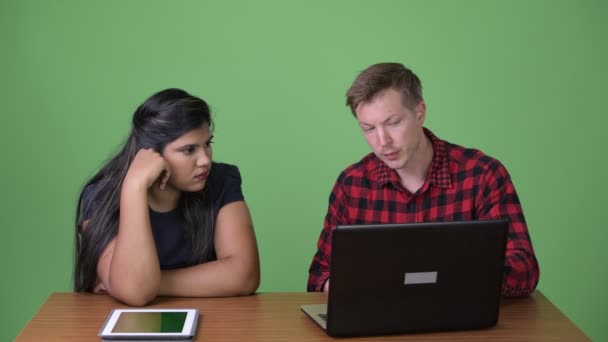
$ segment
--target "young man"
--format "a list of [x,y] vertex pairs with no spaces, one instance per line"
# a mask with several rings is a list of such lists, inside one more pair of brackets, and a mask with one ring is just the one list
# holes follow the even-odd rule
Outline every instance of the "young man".
[[[506,169],[501,163],[477,150],[467,148],[441,140],[423,125],[427,114],[420,81],[412,71],[398,63],[381,63],[370,66],[360,73],[347,92],[347,103],[358,122],[364,136],[372,151],[361,160],[345,169],[339,176],[330,195],[328,210],[318,244],[318,250],[313,259],[309,272],[308,291],[329,291],[329,281],[332,232],[336,225],[347,224],[393,223],[476,220],[502,218],[509,218],[509,228],[502,294],[509,297],[529,296],[534,290],[539,280],[539,269],[517,193]],[[463,259],[461,267],[468,267]]]

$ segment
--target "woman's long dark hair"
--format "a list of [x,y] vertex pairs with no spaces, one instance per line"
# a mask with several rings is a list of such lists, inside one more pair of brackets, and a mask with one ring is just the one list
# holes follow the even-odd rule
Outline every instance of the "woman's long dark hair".
[[[92,292],[96,284],[98,259],[110,241],[117,235],[119,222],[120,196],[123,180],[136,153],[143,148],[153,148],[160,154],[166,145],[183,135],[206,124],[213,127],[210,111],[206,102],[180,89],[166,89],[153,95],[140,105],[133,115],[131,131],[122,149],[87,182],[80,194],[75,217],[75,247],[73,285],[76,292]],[[211,201],[208,196],[210,184],[206,184],[205,188],[198,192],[184,192],[180,198],[177,210],[184,223],[185,234],[191,250],[191,263],[201,263],[215,258],[215,251],[213,246],[214,228]]]

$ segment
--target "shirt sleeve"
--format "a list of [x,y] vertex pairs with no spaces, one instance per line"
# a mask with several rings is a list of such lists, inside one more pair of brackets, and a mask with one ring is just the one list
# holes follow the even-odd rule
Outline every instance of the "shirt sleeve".
[[347,200],[340,177],[335,184],[330,195],[328,210],[324,221],[324,225],[317,244],[317,251],[314,256],[310,267],[307,288],[308,292],[322,292],[324,284],[328,280],[330,271],[331,248],[332,232],[337,225],[348,224],[348,218],[346,214],[346,208],[345,204]]
[[234,165],[219,163],[213,165],[211,172],[214,176],[209,180],[214,183],[212,186],[212,195],[214,206],[215,216],[222,207],[233,202],[239,201],[243,201],[244,197],[241,186],[242,182],[241,176],[238,168]]
[[540,274],[539,266],[533,248],[521,205],[515,189],[507,170],[497,160],[490,164],[490,170],[486,175],[484,184],[480,187],[477,211],[478,219],[485,219],[508,218],[509,226],[502,289],[503,297],[522,297],[529,296],[535,289],[538,283]]

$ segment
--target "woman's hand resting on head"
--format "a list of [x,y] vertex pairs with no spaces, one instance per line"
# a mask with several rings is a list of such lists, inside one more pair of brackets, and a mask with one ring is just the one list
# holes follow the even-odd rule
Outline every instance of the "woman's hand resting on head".
[[128,169],[123,185],[128,187],[146,191],[158,181],[158,186],[160,190],[164,190],[169,179],[171,172],[168,164],[161,154],[151,149],[140,149],[135,156]]

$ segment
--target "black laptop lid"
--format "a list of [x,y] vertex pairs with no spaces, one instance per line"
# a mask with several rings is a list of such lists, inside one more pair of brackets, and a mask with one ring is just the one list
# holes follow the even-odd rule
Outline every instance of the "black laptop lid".
[[497,321],[508,227],[507,220],[480,221],[340,226],[334,230],[332,240],[332,255],[328,309],[327,332],[333,336],[349,336],[376,335],[409,332],[472,329],[495,325]]

